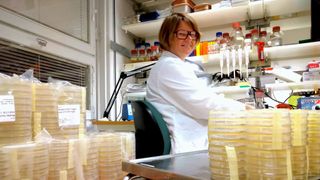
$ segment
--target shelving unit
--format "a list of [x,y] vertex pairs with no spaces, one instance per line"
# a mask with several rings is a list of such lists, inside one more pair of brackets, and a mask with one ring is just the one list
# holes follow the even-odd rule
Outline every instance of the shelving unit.
[[[262,18],[264,15],[263,5],[262,1],[254,1],[256,2],[251,2],[247,5],[235,7],[222,8],[217,10],[210,10],[191,13],[189,15],[195,19],[198,24],[200,29],[217,26],[229,24],[233,22],[240,22],[248,20],[247,12],[251,18],[257,19]],[[310,1],[300,0],[264,0],[264,4],[267,17],[275,16],[279,16],[297,12],[302,12],[310,10]],[[164,19],[157,19],[159,20],[145,22],[122,26],[122,29],[135,35],[143,38],[155,36],[157,35],[161,25]]]
[[[280,46],[276,47],[269,47],[265,48],[265,53],[267,57],[271,59],[271,61],[278,61],[290,59],[304,58],[311,57],[315,57],[320,56],[320,42],[310,42],[312,43],[297,44]],[[189,59],[189,60],[203,64],[207,66],[218,66],[220,61],[219,58],[219,54],[212,54],[214,55],[193,56],[186,58]],[[154,63],[156,61],[148,61],[150,62],[131,63],[125,64],[124,69],[126,71],[127,71],[147,65]]]

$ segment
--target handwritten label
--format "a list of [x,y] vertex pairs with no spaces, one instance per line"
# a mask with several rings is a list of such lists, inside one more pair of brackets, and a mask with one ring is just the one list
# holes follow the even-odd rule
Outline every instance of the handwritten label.
[[15,121],[15,112],[14,99],[13,95],[1,95],[0,98],[0,122],[11,122]]
[[78,104],[74,105],[58,105],[58,110],[59,124],[60,128],[62,126],[79,125],[80,123],[80,105]]

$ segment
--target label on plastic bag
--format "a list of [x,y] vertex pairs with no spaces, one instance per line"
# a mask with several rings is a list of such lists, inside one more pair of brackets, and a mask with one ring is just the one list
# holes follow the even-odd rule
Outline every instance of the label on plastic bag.
[[58,105],[58,110],[59,124],[60,128],[62,126],[79,125],[80,123],[80,105],[78,104],[74,105]]
[[0,95],[0,122],[10,122],[15,121],[15,111],[14,100],[14,96],[12,95]]

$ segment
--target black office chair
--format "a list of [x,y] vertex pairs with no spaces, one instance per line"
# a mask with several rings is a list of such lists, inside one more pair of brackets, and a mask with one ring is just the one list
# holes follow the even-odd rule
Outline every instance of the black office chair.
[[171,149],[171,143],[170,138],[169,131],[165,122],[162,117],[162,116],[152,104],[145,100],[143,101],[133,101],[131,102],[134,119],[135,130],[136,146],[136,158],[142,158],[156,156],[169,154]]

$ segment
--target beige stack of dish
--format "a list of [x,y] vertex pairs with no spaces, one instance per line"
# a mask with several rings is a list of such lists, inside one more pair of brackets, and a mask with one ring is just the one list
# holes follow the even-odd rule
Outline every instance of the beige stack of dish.
[[0,149],[0,178],[6,180],[11,178],[12,177],[11,174],[11,168],[10,163],[7,162],[10,162],[9,156],[2,150],[4,149]]
[[91,180],[95,180],[99,179],[99,142],[97,138],[92,137],[90,138],[83,138],[79,139],[79,156],[81,160],[83,173],[83,176],[85,180],[89,179]]
[[99,178],[102,179],[111,179],[113,180],[120,179],[121,174],[122,176],[121,165],[122,160],[121,157],[121,139],[119,135],[117,134],[107,133],[104,133],[96,135],[96,139],[97,137],[99,141]]
[[210,166],[211,171],[213,179],[244,179],[246,174],[245,173],[245,127],[244,112],[228,111],[211,111],[209,120],[208,129],[209,146]]
[[309,111],[308,120],[308,146],[309,164],[309,176],[320,176],[320,111]]
[[2,147],[2,151],[7,157],[8,161],[3,162],[11,167],[7,171],[10,175],[8,179],[47,179],[48,175],[49,162],[48,157],[48,147],[46,144],[38,143],[25,143],[27,144],[11,145]]
[[[35,136],[44,128],[48,131],[51,136],[58,139],[65,139],[82,137],[84,134],[84,126],[85,102],[85,88],[80,87],[76,86],[59,86],[54,84],[48,83],[34,83],[33,86],[33,135]],[[59,105],[74,105],[80,107],[80,119],[78,124],[74,125],[62,125],[59,119]]]
[[135,134],[132,132],[122,132],[118,133],[120,135],[121,141],[122,159],[125,160],[130,160],[135,159]]
[[308,174],[307,173],[307,121],[308,111],[304,110],[291,110],[290,113],[291,124],[291,128],[292,132],[291,131],[292,145],[291,153],[292,163],[292,172],[294,179],[299,180],[307,179]]
[[78,145],[78,141],[73,139],[69,140],[53,140],[49,145],[49,178],[47,179],[75,179],[76,177],[76,165],[79,165],[79,158],[80,157],[76,156],[75,149],[76,151]]
[[252,179],[287,179],[292,177],[291,169],[291,154],[290,150],[291,146],[291,127],[289,115],[289,110],[253,110],[247,112],[246,119],[246,138],[247,142],[246,155],[246,166],[247,178]]
[[32,86],[30,81],[23,80],[17,76],[11,77],[0,74],[0,95],[2,98],[7,97],[12,100],[14,100],[15,115],[15,119],[7,119],[9,120],[4,119],[0,120],[0,146],[9,144],[20,143],[26,142],[32,140],[32,128],[31,124],[32,112],[32,96],[31,98],[32,90]]

